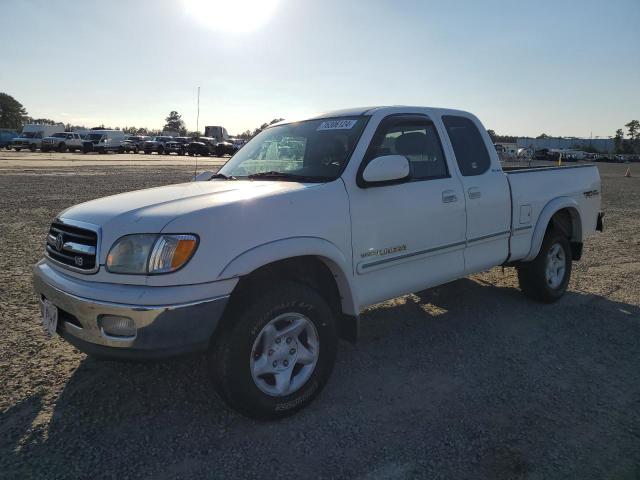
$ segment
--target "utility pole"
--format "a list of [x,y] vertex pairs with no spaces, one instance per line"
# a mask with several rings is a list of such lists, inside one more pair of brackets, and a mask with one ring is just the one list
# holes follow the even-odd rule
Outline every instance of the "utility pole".
[[198,85],[197,92],[197,126],[196,130],[198,133],[198,134],[200,133],[199,128],[199,111],[200,93],[200,88]]

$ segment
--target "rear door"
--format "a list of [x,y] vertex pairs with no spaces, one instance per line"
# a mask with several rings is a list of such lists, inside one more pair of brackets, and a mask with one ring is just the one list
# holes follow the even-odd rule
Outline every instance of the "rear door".
[[510,232],[511,200],[507,178],[500,166],[497,154],[491,155],[489,148],[489,136],[481,134],[482,125],[474,118],[461,115],[443,115],[442,119],[463,186],[466,209],[466,229],[465,270],[467,274],[484,270],[503,263],[507,257]]

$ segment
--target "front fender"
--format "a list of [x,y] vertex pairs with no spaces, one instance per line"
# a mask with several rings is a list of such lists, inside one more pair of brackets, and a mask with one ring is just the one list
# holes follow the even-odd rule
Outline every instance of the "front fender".
[[555,213],[562,209],[568,208],[571,213],[572,220],[574,227],[574,236],[573,240],[577,241],[581,241],[582,237],[581,220],[578,203],[573,199],[569,197],[559,197],[552,200],[546,204],[539,216],[532,237],[531,248],[528,254],[522,261],[525,262],[533,260],[538,254],[542,245],[548,224]]
[[315,256],[325,263],[334,276],[341,296],[342,308],[345,314],[358,316],[359,312],[359,307],[352,281],[352,267],[351,262],[335,244],[319,237],[292,237],[273,241],[253,247],[232,259],[218,274],[218,279],[240,277],[248,274],[261,267],[278,261],[300,256]]

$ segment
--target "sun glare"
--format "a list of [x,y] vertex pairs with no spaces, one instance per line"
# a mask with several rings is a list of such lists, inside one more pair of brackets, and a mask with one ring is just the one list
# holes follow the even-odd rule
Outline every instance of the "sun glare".
[[268,22],[275,12],[280,0],[183,0],[189,14],[205,25],[213,29],[227,32],[248,33],[258,29]]

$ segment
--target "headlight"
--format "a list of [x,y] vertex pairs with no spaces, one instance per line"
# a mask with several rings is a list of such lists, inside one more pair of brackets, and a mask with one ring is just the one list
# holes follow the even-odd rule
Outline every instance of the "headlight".
[[134,274],[146,275],[151,274],[169,273],[179,269],[186,264],[193,255],[197,246],[197,236],[189,234],[168,234],[164,235],[148,234],[125,235],[117,240],[111,248],[107,257],[106,268],[111,273]]

